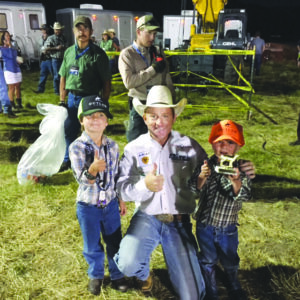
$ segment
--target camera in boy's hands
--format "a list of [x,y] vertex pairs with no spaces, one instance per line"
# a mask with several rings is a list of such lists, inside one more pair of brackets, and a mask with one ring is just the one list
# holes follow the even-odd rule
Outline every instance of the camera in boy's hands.
[[220,160],[220,164],[215,167],[215,171],[220,174],[229,175],[237,175],[236,172],[235,168],[239,167],[238,166],[238,163],[237,158],[239,155],[232,156],[222,155],[221,154]]

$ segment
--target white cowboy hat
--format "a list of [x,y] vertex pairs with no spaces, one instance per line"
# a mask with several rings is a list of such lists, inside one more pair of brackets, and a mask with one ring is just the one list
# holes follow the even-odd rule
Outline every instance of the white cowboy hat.
[[60,22],[55,22],[53,27],[51,28],[59,30],[60,29],[64,29],[64,26],[61,25]]
[[184,98],[176,104],[173,104],[173,101],[171,93],[168,87],[160,85],[156,85],[151,88],[149,92],[147,98],[146,103],[145,105],[140,102],[138,98],[134,98],[133,101],[133,105],[135,109],[140,116],[143,116],[144,112],[147,107],[162,107],[162,108],[166,107],[173,108],[176,116],[179,116],[182,112],[187,102],[187,98]]

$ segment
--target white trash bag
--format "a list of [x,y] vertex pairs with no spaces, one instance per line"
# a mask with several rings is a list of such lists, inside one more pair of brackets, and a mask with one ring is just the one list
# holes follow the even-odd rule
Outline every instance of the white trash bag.
[[68,114],[66,108],[51,104],[37,104],[37,109],[41,115],[46,115],[40,124],[39,129],[41,135],[26,151],[23,155],[18,165],[17,172],[17,177],[20,184],[24,184],[33,180],[37,183],[40,178],[51,176],[59,171],[59,169],[63,161],[66,149],[66,146],[64,130],[64,123]]

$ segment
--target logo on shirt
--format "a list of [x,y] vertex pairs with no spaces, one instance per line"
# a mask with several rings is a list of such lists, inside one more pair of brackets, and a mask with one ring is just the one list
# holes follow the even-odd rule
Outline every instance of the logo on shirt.
[[139,164],[141,167],[146,166],[150,164],[151,164],[151,157],[149,152],[142,152],[138,153],[138,156]]

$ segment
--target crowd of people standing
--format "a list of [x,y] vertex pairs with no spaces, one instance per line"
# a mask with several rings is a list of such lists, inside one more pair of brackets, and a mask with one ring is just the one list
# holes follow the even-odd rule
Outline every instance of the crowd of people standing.
[[[156,49],[154,41],[160,26],[153,16],[143,16],[138,20],[136,28],[136,39],[133,44],[122,50],[118,63],[118,67],[124,84],[129,91],[129,127],[127,131],[128,142],[121,159],[118,144],[104,133],[112,116],[109,105],[113,69],[111,61],[116,59],[106,55],[105,51],[120,51],[120,46],[113,31],[104,31],[99,46],[92,41],[93,29],[91,20],[85,16],[78,16],[73,23],[74,45],[68,46],[62,32],[63,26],[58,22],[53,23],[54,34],[50,36],[46,25],[42,25],[41,52],[43,56],[38,93],[44,93],[47,76],[53,74],[54,93],[60,96],[59,104],[68,110],[68,116],[65,122],[66,153],[60,172],[72,168],[74,176],[79,185],[76,200],[76,212],[83,239],[83,254],[88,265],[88,291],[95,295],[100,295],[105,269],[105,254],[108,260],[108,266],[113,288],[125,293],[129,287],[126,277],[136,277],[143,292],[151,291],[153,283],[150,267],[151,253],[161,244],[170,279],[175,293],[181,299],[208,299],[218,299],[214,266],[220,261],[230,283],[230,299],[247,299],[237,277],[239,258],[237,253],[238,237],[237,232],[238,214],[243,202],[250,198],[251,180],[255,177],[254,164],[249,161],[238,161],[230,173],[218,173],[215,168],[223,156],[234,156],[244,144],[243,127],[228,119],[213,125],[209,140],[215,153],[210,159],[196,140],[172,129],[173,125],[186,106],[187,99],[177,100],[164,53]],[[3,46],[4,76],[8,86],[13,85],[18,107],[22,107],[21,97],[16,88],[22,80],[20,69],[16,62],[17,50],[9,46]],[[122,237],[120,215],[126,214],[128,201],[135,202],[136,208],[126,234]],[[199,194],[201,196],[197,211],[197,241],[192,230],[191,216],[194,212]],[[81,126],[84,130],[78,138]],[[215,240],[216,234],[222,242]],[[14,99],[9,98],[12,107]],[[199,247],[202,254],[199,261]],[[103,243],[107,246],[105,253]]]

